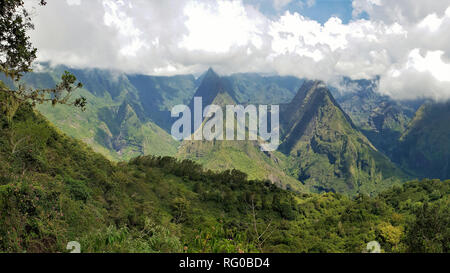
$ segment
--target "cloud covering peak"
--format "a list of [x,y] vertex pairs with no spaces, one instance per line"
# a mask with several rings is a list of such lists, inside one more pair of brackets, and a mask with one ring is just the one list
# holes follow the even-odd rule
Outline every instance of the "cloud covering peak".
[[[50,1],[45,8],[36,8],[34,20],[37,29],[31,34],[34,43],[39,49],[38,60],[78,67],[90,67],[107,68],[132,73],[164,75],[201,72],[211,66],[220,73],[253,72],[275,73],[332,82],[343,76],[355,79],[369,79],[380,76],[379,92],[397,99],[411,99],[419,97],[450,99],[450,4],[448,0],[419,1],[407,0],[352,0],[354,19],[347,23],[336,17],[332,17],[324,24],[287,9],[276,16],[264,15],[257,6],[247,4],[239,0],[168,0],[164,1],[124,0],[68,0],[63,1]],[[274,6],[281,8],[296,1],[273,1]],[[315,1],[300,1],[298,5],[306,3],[313,5]],[[358,19],[360,14],[367,14],[367,19]]]

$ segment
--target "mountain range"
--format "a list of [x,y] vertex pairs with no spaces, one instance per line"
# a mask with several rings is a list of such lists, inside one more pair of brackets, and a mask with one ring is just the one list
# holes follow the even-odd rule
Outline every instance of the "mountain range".
[[[88,99],[87,111],[83,112],[68,107],[44,105],[38,107],[41,112],[64,132],[92,146],[94,150],[103,154],[108,158],[117,161],[126,160],[142,154],[165,155],[175,155],[179,144],[170,137],[170,130],[173,120],[170,116],[170,111],[173,106],[180,104],[188,104],[207,72],[197,78],[192,75],[186,75],[166,77],[159,76],[131,75],[98,69],[72,69],[64,66],[50,67],[47,63],[42,63],[39,72],[27,73],[22,80],[34,88],[49,88],[54,86],[62,72],[66,70],[71,71],[85,86],[78,92]],[[275,76],[265,77],[255,74],[251,74],[252,81],[239,74],[227,77],[227,81],[238,98],[248,101],[250,97],[262,101],[270,100],[276,93],[285,94],[280,98],[284,100],[294,93],[303,81],[293,77],[283,77]],[[274,91],[265,95],[258,94],[261,89]],[[11,85],[7,78],[0,77],[6,84]]]
[[[206,168],[214,170],[237,169],[247,173],[251,179],[266,179],[284,188],[302,192],[337,192],[353,195],[361,193],[374,194],[412,177],[428,177],[445,179],[449,177],[447,141],[450,137],[446,117],[448,105],[422,101],[407,102],[395,101],[376,92],[377,79],[355,81],[343,79],[348,91],[327,86],[323,82],[287,77],[244,73],[227,76],[220,76],[210,69],[200,76],[184,75],[166,77],[139,75],[131,75],[99,69],[72,69],[62,66],[53,67],[43,64],[43,70],[25,75],[23,81],[36,88],[50,87],[57,82],[57,75],[66,70],[72,71],[85,86],[80,92],[89,99],[87,110],[83,112],[62,106],[41,105],[37,108],[62,131],[90,145],[95,150],[116,161],[127,160],[140,155],[166,155],[198,161]],[[170,117],[170,109],[177,104],[192,105],[194,96],[202,96],[204,105],[213,104],[280,104],[280,119],[281,145],[278,151],[262,152],[257,141],[174,141],[169,132],[174,119]],[[428,145],[430,139],[434,140],[435,146]]]

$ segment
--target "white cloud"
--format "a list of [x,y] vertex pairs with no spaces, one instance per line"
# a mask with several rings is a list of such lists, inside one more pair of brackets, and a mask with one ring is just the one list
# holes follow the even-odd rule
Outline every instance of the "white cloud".
[[[332,17],[324,25],[302,16],[298,13],[286,12],[277,17],[266,17],[255,8],[237,0],[132,0],[113,1],[109,0],[68,0],[64,1],[50,1],[46,7],[38,9],[35,17],[36,31],[32,33],[33,41],[39,49],[39,60],[75,66],[109,68],[131,73],[162,74],[198,73],[211,66],[222,73],[247,72],[268,72],[334,81],[341,76],[359,79],[380,76],[380,92],[398,98],[427,97],[439,99],[450,99],[450,3],[446,0],[421,1],[404,0],[390,1],[388,6],[386,0],[353,0],[354,14],[365,12],[370,15],[370,20],[354,20],[345,24],[338,18]],[[274,5],[285,6],[291,1],[273,1]],[[313,5],[315,1],[302,1],[307,4]]]
[[232,47],[239,47],[248,45],[252,45],[259,49],[262,44],[257,20],[249,17],[244,6],[240,2],[222,1],[216,4],[192,2],[187,5],[184,10],[184,14],[188,18],[185,22],[188,32],[182,41],[179,46],[188,50],[201,50],[209,52],[224,53],[230,51]]
[[136,56],[137,52],[147,47],[147,46],[141,37],[143,32],[137,28],[134,24],[133,18],[129,17],[125,12],[121,11],[125,4],[124,2],[118,1],[107,0],[103,2],[105,13],[103,19],[104,24],[109,27],[113,27],[117,29],[120,37],[122,40],[123,46],[119,51],[121,55],[128,56]]
[[450,5],[449,0],[375,0],[353,0],[352,4],[354,9],[354,15],[364,12],[370,15],[370,19],[378,21],[382,21],[390,24],[395,22],[403,24],[413,24],[418,22],[430,14],[436,13],[440,16],[442,16]]
[[69,6],[74,5],[79,5],[81,4],[81,0],[66,0],[66,1]]
[[293,1],[291,0],[273,0],[273,5],[276,10],[279,10],[283,8],[291,2]]
[[442,24],[444,20],[444,16],[443,18],[439,18],[436,14],[437,13],[433,13],[424,18],[419,24],[418,26],[422,28],[428,28],[429,31],[434,32],[438,30]]
[[440,81],[446,81],[450,82],[450,63],[446,63],[442,61],[443,51],[427,51],[426,55],[422,56],[419,49],[415,49],[410,52],[408,61],[406,65],[406,69],[414,69],[420,72],[428,72],[435,78]]
[[309,8],[314,6],[316,4],[316,0],[304,0],[299,2],[300,7],[303,7],[301,8],[305,7]]

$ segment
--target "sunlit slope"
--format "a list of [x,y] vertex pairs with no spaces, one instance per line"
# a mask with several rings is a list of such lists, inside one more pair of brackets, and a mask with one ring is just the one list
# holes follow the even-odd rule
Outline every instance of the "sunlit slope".
[[[150,117],[140,99],[138,93],[145,93],[145,90],[137,90],[124,74],[117,74],[113,72],[95,69],[89,70],[71,70],[84,85],[83,89],[79,90],[79,94],[86,97],[88,103],[85,111],[62,106],[39,105],[37,109],[65,133],[88,144],[96,151],[113,160],[127,160],[133,157],[144,154],[163,155],[175,155],[178,143]],[[58,82],[58,77],[66,67],[58,67],[48,71],[28,74],[24,77],[23,81],[36,88],[50,88]]]

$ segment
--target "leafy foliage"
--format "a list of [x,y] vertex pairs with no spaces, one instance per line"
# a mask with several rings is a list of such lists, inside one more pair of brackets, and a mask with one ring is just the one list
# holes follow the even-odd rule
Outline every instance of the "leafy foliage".
[[[30,41],[30,37],[27,35],[27,31],[34,28],[34,25],[32,24],[29,12],[24,7],[24,1],[20,0],[3,0],[0,5],[0,66],[1,72],[3,72],[12,78],[16,78],[21,76],[21,73],[30,71],[30,67],[36,56],[37,49],[33,47]],[[40,0],[39,5],[46,5],[45,0]]]
[[[8,78],[12,80],[15,88],[9,88],[3,84],[0,85],[0,91],[5,98],[1,100],[1,108],[6,114],[7,119],[10,123],[19,106],[24,103],[30,101],[33,106],[47,102],[51,102],[52,105],[61,104],[69,104],[84,109],[87,100],[83,97],[78,98],[73,101],[69,101],[74,91],[83,85],[77,81],[75,76],[67,71],[61,76],[61,80],[54,88],[46,89],[37,89],[29,88],[19,81],[23,73],[32,71],[31,66],[36,57],[37,49],[32,46],[27,31],[34,28],[29,13],[25,7],[23,0],[6,0],[1,2],[0,7],[0,71]],[[46,5],[46,1],[42,0],[38,3],[43,6]]]

